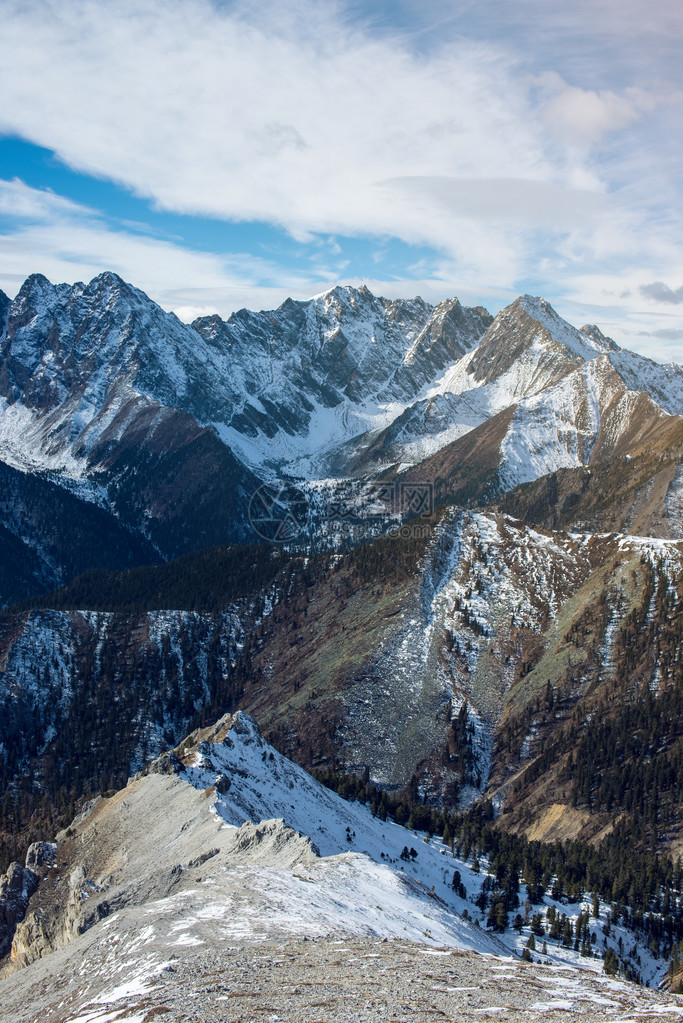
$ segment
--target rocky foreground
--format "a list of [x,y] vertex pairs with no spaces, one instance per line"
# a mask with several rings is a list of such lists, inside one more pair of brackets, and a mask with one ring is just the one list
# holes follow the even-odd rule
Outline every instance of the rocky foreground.
[[[552,947],[542,962],[525,963],[509,942],[523,937],[492,934],[479,923],[471,893],[482,878],[438,841],[418,840],[417,834],[373,817],[367,807],[345,802],[268,746],[249,717],[239,714],[197,732],[149,766],[119,792],[92,801],[54,843],[37,843],[30,848],[25,867],[15,864],[0,882],[0,971],[0,1023],[148,1023],[159,1020],[205,1023],[264,1020],[285,1023],[492,1019],[626,1021],[683,1018],[683,999],[605,977],[599,960],[587,959],[593,970],[573,966],[573,952]],[[449,881],[456,861],[467,889],[456,895]],[[399,854],[407,841],[415,841],[421,848]]]
[[272,941],[237,946],[222,942],[200,948],[172,948],[174,936],[153,940],[169,954],[166,965],[153,975],[146,973],[144,959],[151,942],[141,932],[138,944],[130,943],[122,957],[114,928],[109,926],[87,950],[88,969],[64,969],[76,963],[74,946],[56,953],[0,985],[3,1023],[149,1023],[153,1020],[183,1023],[250,1023],[257,1020],[286,1023],[412,1023],[417,1020],[581,1021],[591,1023],[613,1020],[645,1021],[683,1018],[683,1002],[652,991],[569,968],[526,964],[509,958],[458,950],[433,948],[396,940],[350,938]]

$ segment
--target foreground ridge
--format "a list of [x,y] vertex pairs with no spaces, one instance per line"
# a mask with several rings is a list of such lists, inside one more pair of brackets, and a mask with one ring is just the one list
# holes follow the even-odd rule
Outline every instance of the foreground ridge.
[[245,1023],[259,1018],[304,1023],[384,1023],[388,1020],[405,1023],[432,1018],[472,1021],[495,1017],[510,1022],[580,1020],[584,1023],[602,1023],[607,1020],[659,1021],[679,1019],[683,1006],[680,1000],[605,978],[579,974],[577,970],[528,964],[470,952],[426,947],[406,941],[347,937],[340,939],[267,940],[258,944],[232,945],[221,941],[199,951],[190,948],[176,949],[158,972],[150,975],[141,965],[139,955],[146,938],[140,932],[137,943],[130,938],[119,944],[117,960],[112,958],[110,934],[101,940],[91,961],[112,971],[108,984],[89,976],[59,971],[66,964],[64,953],[56,953],[53,968],[58,975],[54,990],[46,995],[43,982],[28,972],[18,977],[8,999],[2,984],[5,1023],[35,1023],[60,1019],[67,1023],[96,1023],[114,1019],[135,1023],[158,1018],[174,1023]]
[[[512,1020],[567,1018],[567,1011],[586,1021],[623,1018],[624,1011],[643,1021],[681,1012],[683,1001],[603,976],[600,961],[575,969],[570,953],[554,947],[537,962],[519,961],[508,943],[515,934],[494,935],[467,917],[477,917],[475,893],[488,876],[455,857],[443,843],[374,817],[365,806],[342,800],[266,744],[253,719],[240,712],[198,731],[150,764],[117,793],[92,801],[54,843],[32,849],[31,865],[40,882],[14,935],[7,979],[0,982],[4,1023],[103,1023],[116,1019],[142,1023],[163,1013],[169,1020],[215,1021],[259,1018],[340,1021],[414,1020],[421,1011],[457,1019],[478,1019],[489,1010]],[[281,819],[261,819],[280,809]],[[457,865],[459,884],[449,883]]]

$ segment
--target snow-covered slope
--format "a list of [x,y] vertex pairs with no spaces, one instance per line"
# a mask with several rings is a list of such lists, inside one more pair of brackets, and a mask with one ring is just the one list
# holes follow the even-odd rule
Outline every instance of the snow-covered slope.
[[508,426],[506,436],[501,446],[501,487],[506,490],[559,469],[581,466],[615,455],[623,455],[657,431],[658,426],[669,417],[647,394],[627,389],[620,374],[612,367],[611,356],[602,355],[569,374],[556,384],[519,403]]
[[672,363],[664,365],[624,349],[620,349],[609,353],[610,361],[622,378],[629,389],[647,392],[663,409],[672,414],[683,414],[683,366]]
[[12,939],[12,961],[14,970],[66,944],[76,935],[116,910],[144,909],[146,921],[159,936],[175,935],[169,946],[204,944],[206,919],[222,938],[247,941],[286,934],[298,936],[358,935],[399,938],[455,948],[500,953],[508,951],[497,938],[458,916],[467,903],[452,893],[452,867],[444,848],[424,843],[407,864],[400,853],[417,838],[401,827],[372,817],[367,807],[347,804],[265,743],[252,719],[240,713],[189,737],[175,753],[165,754],[111,800],[98,800],[59,839],[53,858],[61,863],[58,878],[48,869],[47,878]]
[[[122,1015],[133,1000],[159,990],[159,984],[182,967],[186,956],[200,952],[206,962],[215,950],[236,952],[257,945],[267,956],[276,943],[301,941],[327,942],[338,956],[347,952],[346,941],[406,942],[437,957],[470,950],[480,953],[481,977],[501,982],[530,934],[528,922],[497,936],[484,928],[476,900],[481,890],[492,883],[483,860],[475,866],[457,858],[444,843],[372,816],[366,805],[350,804],[324,788],[267,744],[252,719],[240,713],[190,735],[177,750],[165,754],[114,796],[93,800],[53,845],[43,844],[39,863],[31,861],[38,885],[13,936],[11,960],[2,987],[4,1005],[14,1006],[15,993],[40,984],[47,969],[63,991],[76,961],[81,964],[78,982],[70,990],[71,1023],[131,1017]],[[609,1013],[624,1007],[617,994],[628,989],[608,981],[602,998],[588,972],[602,973],[602,958],[582,958],[572,948],[553,943],[542,958],[556,969],[580,966],[584,969],[561,975],[562,1006],[542,1000],[527,1004],[526,1018],[539,1018],[550,1010],[596,1003]],[[601,929],[602,906],[590,926],[605,947],[619,946],[633,937],[625,928]],[[573,922],[587,906],[545,899],[540,914],[555,910]],[[657,982],[664,968],[646,949],[637,946],[644,978]]]
[[[401,464],[399,480],[433,485],[436,503],[448,500],[490,499],[513,488],[559,470],[604,464],[615,458],[627,458],[647,447],[670,448],[668,459],[676,457],[676,437],[683,418],[669,414],[644,391],[630,390],[612,362],[612,353],[606,353],[580,365],[540,391],[514,403],[496,415],[486,418],[480,410],[481,422],[472,428],[464,420],[474,418],[472,409],[485,398],[486,386],[456,397],[441,396],[448,410],[457,410],[457,422],[429,439],[410,440],[403,452],[414,452],[420,457],[434,445],[439,448],[416,465]],[[461,435],[450,441],[452,433]]]
[[326,453],[357,434],[388,425],[443,370],[475,345],[492,319],[482,308],[466,309],[456,300],[445,302],[434,308],[420,300],[392,302],[373,296],[367,288],[337,287],[307,302],[288,301],[272,313],[251,313],[243,309],[224,322],[215,317],[196,321],[193,327],[216,344],[229,347],[241,397],[239,410],[215,425],[223,438],[250,464],[275,466],[286,462],[289,472],[308,477],[324,473]]
[[478,346],[439,380],[432,393],[461,393],[484,387],[489,415],[494,413],[555,383],[573,369],[605,352],[618,349],[612,340],[582,334],[559,316],[545,300],[524,295],[498,314]]
[[[493,952],[505,951],[495,937],[474,927],[457,914],[466,907],[466,901],[453,894],[451,860],[440,843],[421,843],[416,856],[406,862],[401,856],[404,848],[414,846],[415,835],[399,825],[372,816],[367,806],[348,802],[320,784],[297,765],[280,754],[263,739],[254,720],[239,712],[233,719],[225,719],[217,724],[191,755],[185,754],[179,776],[200,791],[216,790],[214,809],[219,818],[235,828],[248,822],[281,817],[293,830],[309,837],[322,857],[342,857],[345,877],[338,889],[336,910],[331,913],[326,926],[332,930],[431,940],[451,946]],[[313,923],[310,915],[302,911],[304,929]],[[408,922],[418,909],[415,922]],[[472,871],[463,865],[468,878]]]
[[[578,330],[562,319],[545,300],[524,295],[497,315],[481,341],[435,380],[418,399],[396,416],[391,424],[355,439],[344,451],[352,466],[366,470],[375,465],[420,462],[498,414],[521,403],[533,407],[532,399],[548,393],[548,404],[561,394],[551,389],[593,362],[605,377],[607,359],[612,364],[622,389],[648,390],[651,385],[656,399],[667,412],[683,412],[683,370],[677,367],[663,367],[621,349],[592,324]],[[543,425],[545,445],[567,446],[557,434],[558,423],[549,421]],[[583,422],[571,420],[572,410],[582,416],[583,408],[570,409],[564,400],[560,417],[570,430],[582,431]],[[575,380],[568,389],[577,389]]]

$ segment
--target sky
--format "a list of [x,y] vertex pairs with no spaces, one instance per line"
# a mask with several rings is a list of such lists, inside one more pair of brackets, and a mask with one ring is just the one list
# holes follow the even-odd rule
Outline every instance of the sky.
[[620,344],[662,361],[683,361],[683,6],[676,0],[375,0],[291,0],[286,4],[257,0],[0,0],[0,286],[11,298],[29,273],[42,272],[54,282],[88,280],[104,269],[114,270],[186,321],[210,312],[273,308],[289,296],[302,300],[338,284],[366,284],[377,294],[438,300],[453,297],[497,311],[523,292],[544,296],[573,324],[595,322]]

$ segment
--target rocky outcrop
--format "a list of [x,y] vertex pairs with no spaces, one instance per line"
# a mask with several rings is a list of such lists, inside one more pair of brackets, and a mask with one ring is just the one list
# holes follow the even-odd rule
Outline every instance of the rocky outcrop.
[[6,956],[10,950],[17,930],[25,916],[32,896],[38,889],[41,877],[53,862],[56,848],[52,843],[38,842],[31,845],[27,852],[25,866],[15,862],[10,864],[5,874],[0,877],[0,959]]
[[[5,977],[63,947],[113,913],[132,909],[182,892],[200,881],[202,868],[214,871],[230,866],[276,866],[283,869],[317,860],[319,852],[311,840],[280,820],[248,821],[240,827],[226,828],[213,811],[219,788],[227,794],[232,782],[224,773],[217,784],[200,791],[177,775],[184,765],[174,752],[161,756],[113,797],[92,799],[58,837],[58,844],[37,843],[29,848],[26,868],[13,864],[4,883],[9,895],[5,902],[5,955],[12,950],[1,974]],[[206,737],[224,737],[231,718],[225,717],[212,728],[195,733],[200,744],[188,743],[187,754],[191,759],[200,747],[213,747]],[[242,714],[234,721],[243,732],[256,730],[256,725]]]
[[283,869],[290,869],[300,863],[310,862],[319,856],[319,851],[309,837],[301,834],[286,824],[282,818],[254,823],[249,821],[242,825],[235,833],[232,855],[241,862],[253,864],[277,865]]
[[66,898],[59,902],[52,900],[46,891],[47,900],[40,899],[41,905],[31,909],[17,926],[11,946],[11,960],[5,967],[2,975],[8,975],[68,943],[75,934],[79,933],[79,919],[85,881],[85,875],[81,867],[73,869],[68,878],[66,886]]
[[12,862],[0,880],[0,957],[5,956],[10,949],[17,925],[24,917],[29,899],[37,887],[38,879],[34,873],[24,868],[18,862]]

